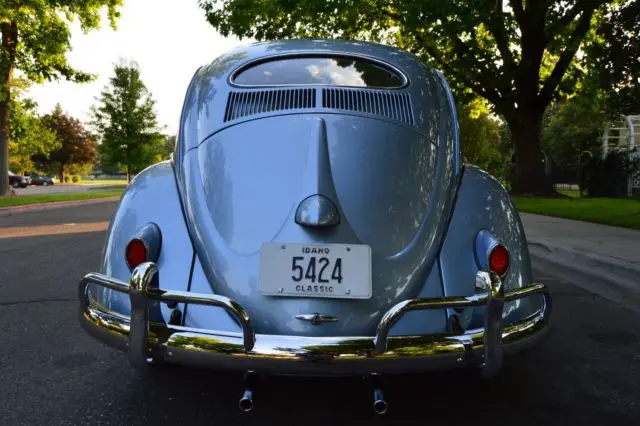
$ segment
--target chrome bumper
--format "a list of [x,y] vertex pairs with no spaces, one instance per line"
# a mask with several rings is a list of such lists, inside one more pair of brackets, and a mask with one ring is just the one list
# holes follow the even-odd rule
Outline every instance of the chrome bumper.
[[[164,362],[211,368],[253,370],[262,372],[309,375],[347,375],[377,373],[397,373],[444,369],[466,366],[479,366],[486,377],[494,376],[501,370],[503,353],[510,354],[535,344],[547,333],[551,308],[551,298],[545,285],[535,284],[505,293],[498,275],[482,271],[477,274],[476,286],[483,292],[469,297],[452,297],[406,300],[392,307],[380,320],[375,337],[310,337],[255,334],[248,313],[236,302],[223,296],[186,292],[162,290],[159,286],[159,275],[155,263],[143,263],[133,271],[130,284],[100,274],[90,273],[83,278],[79,287],[81,323],[88,333],[109,345],[128,352],[130,362],[137,367]],[[461,308],[485,305],[486,310],[484,327],[467,331],[462,334],[436,334],[421,336],[387,337],[394,322],[411,310]],[[234,316],[242,326],[242,334],[191,328],[149,321],[150,304],[158,302],[180,302],[221,307]],[[131,318],[100,308],[90,297],[88,287],[92,284],[129,294],[132,311]],[[503,325],[503,303],[536,294],[544,299],[540,310],[523,321]]]

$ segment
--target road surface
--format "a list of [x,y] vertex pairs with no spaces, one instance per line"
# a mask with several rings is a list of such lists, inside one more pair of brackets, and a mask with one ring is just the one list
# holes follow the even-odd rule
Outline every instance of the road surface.
[[113,183],[87,183],[83,184],[56,184],[48,186],[40,186],[34,185],[23,188],[14,189],[18,195],[38,195],[49,194],[72,193],[85,192],[85,191],[105,189],[105,188],[118,186],[120,187],[124,187],[124,183],[113,184]]
[[372,413],[370,388],[360,379],[327,379],[271,378],[254,392],[255,411],[243,415],[236,406],[242,391],[241,374],[170,368],[163,378],[141,377],[130,367],[123,353],[110,349],[88,336],[77,323],[77,282],[82,275],[97,268],[108,222],[116,203],[24,213],[0,219],[0,411],[3,425],[85,425],[89,424],[224,425],[348,425],[371,424],[406,425],[474,424],[507,425],[640,425],[640,314],[555,278],[553,270],[536,270],[537,278],[549,284],[554,296],[553,332],[541,347],[507,360],[500,378],[487,382],[465,371],[393,377],[384,390],[390,409],[384,417]]

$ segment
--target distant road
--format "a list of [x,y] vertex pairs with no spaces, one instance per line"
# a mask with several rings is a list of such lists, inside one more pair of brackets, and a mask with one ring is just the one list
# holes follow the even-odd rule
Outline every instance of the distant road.
[[94,340],[81,329],[78,322],[77,282],[85,273],[98,270],[106,225],[114,211],[116,202],[0,216],[0,271],[0,409],[2,425],[238,425],[330,426],[337,425],[513,425],[640,425],[640,314],[557,279],[552,268],[543,271],[533,264],[537,278],[550,286],[554,300],[551,334],[542,346],[507,360],[502,374],[493,381],[481,381],[474,372],[458,371],[388,378],[385,391],[390,411],[383,417],[373,415],[370,388],[359,378],[329,379],[271,378],[254,391],[255,410],[244,416],[237,408],[242,389],[241,374],[172,367],[156,378],[142,378],[130,367],[125,355]]
[[73,193],[82,192],[90,190],[96,190],[102,187],[113,187],[114,183],[108,183],[106,184],[83,184],[85,185],[77,184],[55,184],[51,186],[37,186],[33,185],[26,188],[20,188],[16,189],[17,195],[27,195],[63,193]]

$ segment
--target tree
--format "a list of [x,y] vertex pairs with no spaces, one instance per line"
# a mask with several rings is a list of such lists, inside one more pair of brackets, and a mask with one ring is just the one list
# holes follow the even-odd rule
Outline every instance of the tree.
[[337,37],[389,43],[417,54],[430,65],[442,69],[453,86],[463,92],[470,90],[492,103],[493,111],[505,119],[509,127],[517,161],[517,170],[512,189],[518,193],[548,193],[552,191],[551,185],[545,177],[540,142],[544,110],[554,97],[560,97],[573,89],[584,70],[573,60],[583,41],[594,27],[606,17],[605,11],[618,1],[612,0],[549,0],[525,1],[521,0],[463,1],[419,0],[334,0],[306,0],[299,2],[276,0],[265,2],[238,0],[199,0],[208,21],[224,35],[232,33],[240,37],[252,37],[258,40],[298,37]]
[[97,158],[96,148],[96,144],[90,133],[82,124],[78,119],[66,115],[62,110],[60,104],[57,104],[52,113],[44,117],[44,121],[55,134],[57,139],[60,143],[60,147],[50,153],[48,158],[37,157],[36,161],[56,167],[61,181],[64,182],[65,174],[70,166],[77,166],[95,162]]
[[[60,143],[56,139],[55,133],[46,126],[42,117],[36,113],[37,105],[34,101],[28,98],[20,98],[16,95],[10,102],[11,113],[8,124],[9,134],[8,149],[11,160],[9,164],[12,171],[16,173],[32,170],[34,166],[32,159],[33,156],[47,157],[51,151],[60,147]],[[16,90],[16,94],[20,93]]]
[[593,92],[588,92],[574,97],[559,104],[548,118],[547,123],[543,130],[542,139],[542,144],[552,164],[561,171],[570,172],[569,177],[573,176],[574,181],[578,180],[582,166],[593,157],[600,157],[602,142],[602,135],[605,128],[608,116],[604,104],[605,100],[603,96]]
[[165,136],[165,141],[164,148],[162,154],[163,158],[165,159],[169,159],[171,154],[175,151],[177,136],[175,135],[169,135]]
[[141,79],[139,68],[135,62],[128,63],[122,62],[114,66],[114,76],[110,78],[110,82],[101,93],[98,106],[92,106],[93,124],[101,140],[100,151],[102,155],[102,162],[108,166],[118,166],[124,168],[129,181],[132,173],[137,173],[149,165],[159,160],[165,143],[165,139],[158,129],[156,114],[154,110],[155,103]]
[[595,31],[594,42],[588,44],[585,50],[593,65],[590,69],[589,90],[600,90],[606,93],[605,106],[610,115],[620,115],[640,114],[640,44],[637,39],[640,32],[640,1],[628,1],[623,4],[608,11],[609,15],[605,21]]
[[508,177],[509,157],[508,153],[509,149],[508,145],[501,135],[500,122],[497,117],[492,117],[486,102],[481,98],[477,97],[466,104],[457,103],[456,109],[459,117],[460,144],[463,157],[467,163],[473,164],[486,170],[504,182]]
[[68,64],[65,54],[71,49],[69,25],[70,20],[78,18],[84,31],[98,28],[101,20],[101,10],[106,7],[111,25],[115,28],[115,22],[119,16],[117,8],[122,4],[122,0],[0,0],[0,36],[1,40],[0,51],[0,196],[8,194],[8,179],[7,175],[8,159],[9,120],[11,107],[12,92],[11,88],[15,69],[20,70],[27,79],[34,82],[64,78],[72,81],[83,82],[93,78],[90,75],[75,69]]

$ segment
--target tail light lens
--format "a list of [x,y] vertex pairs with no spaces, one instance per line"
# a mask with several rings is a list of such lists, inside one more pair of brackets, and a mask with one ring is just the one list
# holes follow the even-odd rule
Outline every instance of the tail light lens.
[[505,275],[509,267],[509,254],[506,248],[503,245],[497,244],[491,251],[489,255],[489,269],[497,274],[501,277]]
[[150,222],[139,228],[125,247],[125,260],[127,265],[131,271],[144,262],[157,262],[159,257],[161,247],[162,237],[159,227],[154,223]]
[[136,268],[139,265],[147,260],[148,255],[146,246],[144,242],[140,239],[134,238],[127,244],[125,252],[126,262],[129,268],[132,269]]

